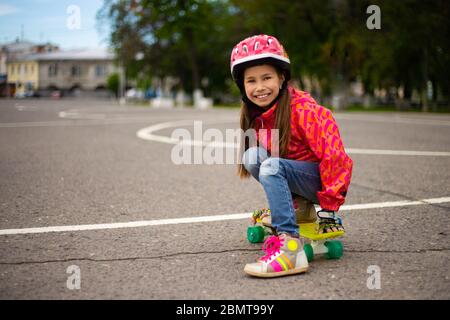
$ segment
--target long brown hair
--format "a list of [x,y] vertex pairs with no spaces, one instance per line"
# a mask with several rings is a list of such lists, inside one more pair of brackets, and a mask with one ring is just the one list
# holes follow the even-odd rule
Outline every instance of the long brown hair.
[[[290,105],[291,99],[287,86],[281,92],[275,112],[276,119],[275,120],[275,129],[279,129],[279,153],[280,157],[286,156],[291,130],[291,125],[290,121],[291,115],[291,109]],[[250,147],[248,142],[243,134],[241,138],[239,152],[239,159],[241,160],[238,165],[238,174],[241,179],[250,178],[250,174],[245,168],[242,162],[245,151]],[[250,119],[248,106],[243,102],[241,102],[240,127],[242,129],[241,134],[245,133],[248,129],[252,129],[254,126],[254,119]]]

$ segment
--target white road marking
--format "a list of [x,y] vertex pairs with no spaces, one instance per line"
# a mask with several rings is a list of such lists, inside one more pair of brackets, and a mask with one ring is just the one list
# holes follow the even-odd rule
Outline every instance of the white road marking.
[[428,125],[446,126],[450,126],[450,121],[446,120],[441,120],[426,118],[422,118],[418,119],[399,117],[399,114],[392,114],[392,116],[388,116],[370,115],[369,117],[365,117],[361,115],[356,114],[338,113],[334,113],[333,115],[335,119],[340,120],[340,119],[345,120],[352,120],[368,122],[392,123],[403,124]]
[[33,106],[25,106],[16,104],[15,107],[16,110],[21,111],[37,111],[37,107]]
[[[176,144],[180,143],[180,140],[165,136],[155,134],[154,132],[164,129],[178,127],[193,125],[194,120],[184,120],[178,121],[160,123],[141,129],[136,133],[137,137],[146,140],[170,144]],[[401,150],[364,149],[358,148],[346,148],[346,153],[351,154],[390,155],[413,156],[450,156],[450,152],[436,151],[423,151]],[[212,143],[215,148],[232,148],[239,149],[239,144],[232,142],[213,141]],[[186,139],[181,141],[184,145],[197,146],[211,146],[211,142],[199,140]],[[236,120],[222,120],[220,121],[216,121],[213,123],[224,123]],[[206,123],[211,124],[211,121]]]
[[[31,228],[13,229],[6,229],[0,230],[0,235],[36,234],[39,233],[64,232],[113,229],[145,227],[151,226],[180,224],[199,223],[219,221],[249,219],[252,213],[248,212],[246,213],[242,213],[222,215],[190,217],[167,219],[137,221],[117,223],[101,224],[75,225]],[[401,201],[383,202],[362,204],[346,205],[342,206],[340,211],[347,211],[396,207],[410,206],[432,204],[446,203],[450,202],[450,197],[442,197],[413,201],[405,200]]]
[[[401,115],[394,113],[391,115],[385,115],[371,114],[367,117],[361,114],[343,113],[335,112],[333,115],[335,119],[352,120],[370,122],[391,123],[406,124],[427,125],[450,126],[450,121],[428,117],[426,118],[422,115],[418,115],[421,117],[415,119],[413,115],[403,114]],[[76,119],[102,119],[106,116],[103,114],[95,114],[83,112],[83,110],[75,109],[59,112],[59,117],[63,118]],[[189,107],[184,109],[189,110]],[[224,109],[228,110],[227,108]]]
[[89,126],[109,125],[120,124],[146,123],[148,123],[149,119],[138,118],[120,119],[107,119],[103,120],[97,119],[87,120],[70,120],[68,117],[67,120],[38,122],[36,121],[25,122],[5,123],[0,123],[0,128],[16,128],[39,127],[66,127]]
[[174,139],[169,137],[163,136],[154,135],[153,132],[168,128],[182,126],[187,126],[193,124],[193,120],[181,120],[183,121],[169,122],[161,123],[144,128],[139,130],[136,134],[139,138],[146,140],[151,140],[159,142],[172,144],[176,144],[180,141],[178,139]]
[[88,113],[84,114],[82,118],[80,118],[80,114],[78,112],[66,111],[62,111],[57,115],[61,118],[74,119],[89,120],[93,119],[94,120],[101,120],[106,119],[106,115],[104,114],[92,113]]
[[416,156],[450,156],[450,152],[446,152],[424,151],[420,151],[398,150],[390,150],[370,149],[347,148],[345,149],[348,154],[361,154],[384,155],[393,155]]
[[[119,118],[91,119],[86,119],[80,120],[76,118],[73,119],[65,117],[64,120],[50,121],[38,121],[20,122],[4,123],[0,123],[0,128],[15,128],[38,127],[62,127],[75,126],[73,127],[82,126],[89,126],[110,125],[121,124],[148,123],[155,120],[155,117],[150,118],[136,117]],[[166,115],[163,119],[164,120],[168,119]]]
[[77,112],[66,111],[62,111],[58,113],[58,117],[62,118],[77,119],[79,115]]

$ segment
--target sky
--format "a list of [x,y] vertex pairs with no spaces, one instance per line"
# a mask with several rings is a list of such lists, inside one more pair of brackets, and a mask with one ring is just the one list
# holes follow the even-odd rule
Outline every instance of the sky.
[[61,49],[96,48],[106,48],[108,44],[109,27],[106,22],[100,23],[96,18],[97,11],[104,5],[102,0],[18,0],[13,1],[9,0],[0,0],[0,43],[5,43],[14,41],[22,36],[22,28],[23,30],[23,39],[37,43],[50,42],[53,44],[59,45]]

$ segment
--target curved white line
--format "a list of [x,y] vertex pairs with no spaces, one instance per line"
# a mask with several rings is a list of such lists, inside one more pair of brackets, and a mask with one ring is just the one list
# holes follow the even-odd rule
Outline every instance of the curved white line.
[[[175,127],[186,126],[192,125],[195,120],[180,120],[182,121],[166,122],[157,124],[141,129],[136,133],[137,137],[145,140],[154,141],[171,144],[176,144],[181,143],[185,145],[221,148],[234,148],[238,149],[239,145],[233,142],[211,141],[213,142],[198,140],[186,139],[182,141],[168,137],[154,134],[154,132],[164,129]],[[382,155],[391,155],[414,156],[450,156],[450,152],[421,151],[401,150],[364,149],[358,148],[346,148],[346,152],[349,154],[359,154]],[[230,121],[225,121],[215,121],[212,123],[224,123]]]

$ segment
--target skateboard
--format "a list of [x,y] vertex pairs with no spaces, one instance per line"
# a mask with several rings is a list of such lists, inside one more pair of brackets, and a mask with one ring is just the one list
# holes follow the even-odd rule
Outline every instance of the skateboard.
[[[342,241],[335,239],[342,237],[345,233],[345,231],[340,231],[318,234],[319,226],[318,222],[312,223],[304,223],[300,224],[300,236],[310,241],[303,246],[309,263],[314,260],[315,255],[323,255],[328,259],[339,259],[343,254],[343,246]],[[259,218],[255,218],[256,222],[254,226],[249,226],[247,230],[247,238],[250,243],[261,243],[269,235],[275,234],[275,230],[268,226],[264,226]]]
[[342,241],[336,239],[342,237],[345,233],[345,231],[339,231],[327,233],[319,234],[318,232],[319,228],[319,224],[316,222],[312,223],[308,223],[300,224],[300,236],[310,240],[310,243],[306,243],[304,246],[304,250],[306,254],[309,263],[313,260],[315,255],[323,254],[327,259],[339,259],[343,254],[343,245]]

